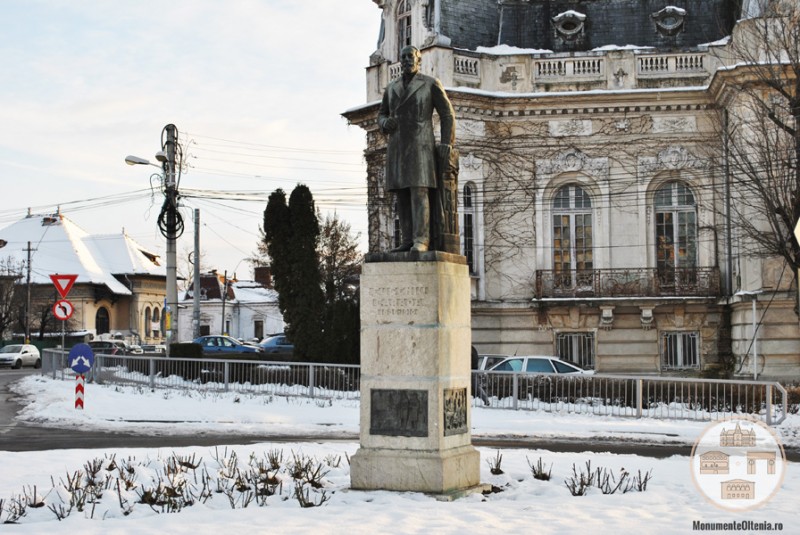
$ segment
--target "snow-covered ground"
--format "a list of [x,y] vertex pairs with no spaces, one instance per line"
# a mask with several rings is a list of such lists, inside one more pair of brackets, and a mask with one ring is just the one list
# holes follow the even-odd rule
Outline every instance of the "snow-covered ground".
[[[13,386],[25,401],[19,419],[47,426],[138,432],[152,435],[225,433],[317,436],[320,442],[291,444],[274,442],[243,446],[148,449],[70,450],[19,453],[3,451],[0,434],[0,497],[7,507],[22,496],[42,498],[45,507],[29,508],[16,526],[0,525],[0,533],[96,534],[168,532],[173,534],[226,532],[327,533],[473,533],[477,532],[600,533],[688,533],[694,524],[745,522],[743,532],[752,532],[763,523],[782,523],[784,532],[798,533],[795,498],[800,490],[800,473],[792,462],[787,463],[782,486],[774,496],[756,509],[733,513],[712,505],[693,484],[690,458],[682,455],[660,460],[640,456],[603,453],[555,453],[548,450],[481,449],[481,481],[503,491],[485,496],[478,494],[447,503],[423,494],[350,490],[347,458],[357,451],[359,408],[357,402],[139,389],[87,384],[85,411],[74,410],[74,384],[31,375]],[[472,414],[473,437],[549,437],[579,441],[594,438],[692,444],[710,424],[684,421],[663,421],[475,408]],[[651,473],[645,492],[605,494],[593,486],[585,496],[572,496],[564,481],[585,470],[587,462],[618,477],[624,470],[631,478]],[[85,472],[94,463],[104,487],[101,498],[59,521],[71,498],[66,488],[75,471]],[[140,504],[142,492],[159,481],[182,487],[195,503],[174,514],[156,513],[170,506]],[[245,508],[246,494],[235,489],[238,475],[252,477],[283,454],[277,468],[264,474],[277,486],[261,507],[256,498]],[[289,472],[302,463],[324,474],[321,490],[305,484],[307,500],[322,506],[303,508],[295,495],[295,481]],[[800,447],[800,418],[794,414],[774,430],[787,447]],[[549,482],[534,479],[532,467],[539,463],[552,472]],[[493,475],[490,469],[500,454],[503,474]],[[196,468],[169,469],[182,462]]]

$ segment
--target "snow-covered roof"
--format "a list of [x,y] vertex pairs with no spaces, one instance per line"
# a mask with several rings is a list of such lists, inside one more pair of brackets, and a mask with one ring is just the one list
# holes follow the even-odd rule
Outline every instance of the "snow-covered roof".
[[521,48],[504,44],[490,47],[486,47],[480,46],[476,48],[476,52],[489,55],[503,56],[508,55],[544,54],[552,53],[552,50],[546,49],[539,49]]
[[[278,293],[273,289],[267,288],[258,282],[249,280],[234,280],[228,279],[228,285],[227,300],[229,303],[238,302],[242,304],[253,304],[278,303]],[[221,301],[222,292],[221,290],[222,284],[216,272],[209,274],[203,274],[201,277],[201,285],[204,297],[203,302]],[[191,285],[183,295],[182,301],[190,303],[193,299],[193,289]],[[219,291],[214,290],[215,285],[219,287]]]
[[105,285],[113,294],[130,295],[131,291],[113,275],[143,275],[166,276],[165,267],[159,263],[157,255],[151,252],[124,233],[95,235],[89,234],[61,213],[41,215],[30,215],[0,230],[0,238],[8,243],[0,252],[0,258],[10,258],[19,263],[26,261],[28,242],[31,247],[31,282],[38,284],[51,284],[50,274],[77,274],[76,284],[87,283]]
[[232,284],[236,300],[242,303],[267,303],[272,302],[277,303],[278,299],[278,293],[273,289],[269,289],[254,281],[247,281],[239,280]]
[[574,18],[578,20],[583,21],[586,19],[586,15],[582,13],[578,12],[574,10],[568,10],[559,14],[552,18],[553,22],[558,22],[565,18]]

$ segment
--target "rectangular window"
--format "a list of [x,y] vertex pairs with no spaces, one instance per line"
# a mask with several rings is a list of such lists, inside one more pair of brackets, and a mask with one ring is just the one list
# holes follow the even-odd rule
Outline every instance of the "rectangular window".
[[663,332],[661,338],[661,359],[663,368],[670,369],[700,368],[699,351],[699,334],[696,332]]
[[595,369],[595,354],[594,333],[580,332],[573,332],[571,333],[558,333],[557,338],[557,354],[562,360],[570,362],[584,369]]
[[255,320],[254,323],[254,337],[260,340],[265,337],[264,336],[264,324],[263,320]]
[[210,326],[208,325],[200,325],[199,331],[199,335],[202,336],[206,336],[210,335]]

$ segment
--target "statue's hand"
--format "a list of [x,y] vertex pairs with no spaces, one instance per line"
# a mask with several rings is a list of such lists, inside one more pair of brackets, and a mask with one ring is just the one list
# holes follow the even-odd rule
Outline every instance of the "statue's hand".
[[439,144],[437,146],[438,156],[441,162],[449,162],[451,151],[451,145],[447,144]]
[[398,127],[397,120],[393,117],[387,117],[382,121],[381,126],[381,130],[385,133],[392,133],[396,131]]

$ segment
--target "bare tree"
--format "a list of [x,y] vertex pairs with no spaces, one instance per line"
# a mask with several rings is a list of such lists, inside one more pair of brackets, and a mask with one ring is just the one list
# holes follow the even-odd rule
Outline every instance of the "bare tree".
[[352,233],[350,224],[339,219],[338,214],[334,213],[325,217],[322,224],[318,249],[318,254],[323,285],[325,290],[326,302],[330,303],[338,299],[351,297],[352,292],[348,292],[348,287],[352,286],[360,273],[361,255],[358,251],[358,236]]
[[16,318],[14,310],[14,297],[18,287],[17,282],[22,276],[22,271],[23,267],[21,262],[16,262],[13,257],[9,257],[0,261],[0,339],[4,339],[7,332]]
[[[185,247],[179,257],[177,265],[177,276],[180,293],[186,292],[192,289],[194,276],[194,268],[195,256],[193,248]],[[201,249],[199,257],[201,273],[207,269],[206,262],[206,252]]]
[[800,217],[800,7],[794,2],[769,1],[761,3],[758,17],[740,22],[728,49],[732,56],[729,60],[734,67],[721,76],[731,96],[722,121],[722,130],[731,180],[730,226],[741,234],[744,254],[782,259],[794,277],[800,267],[800,245],[792,232]]

